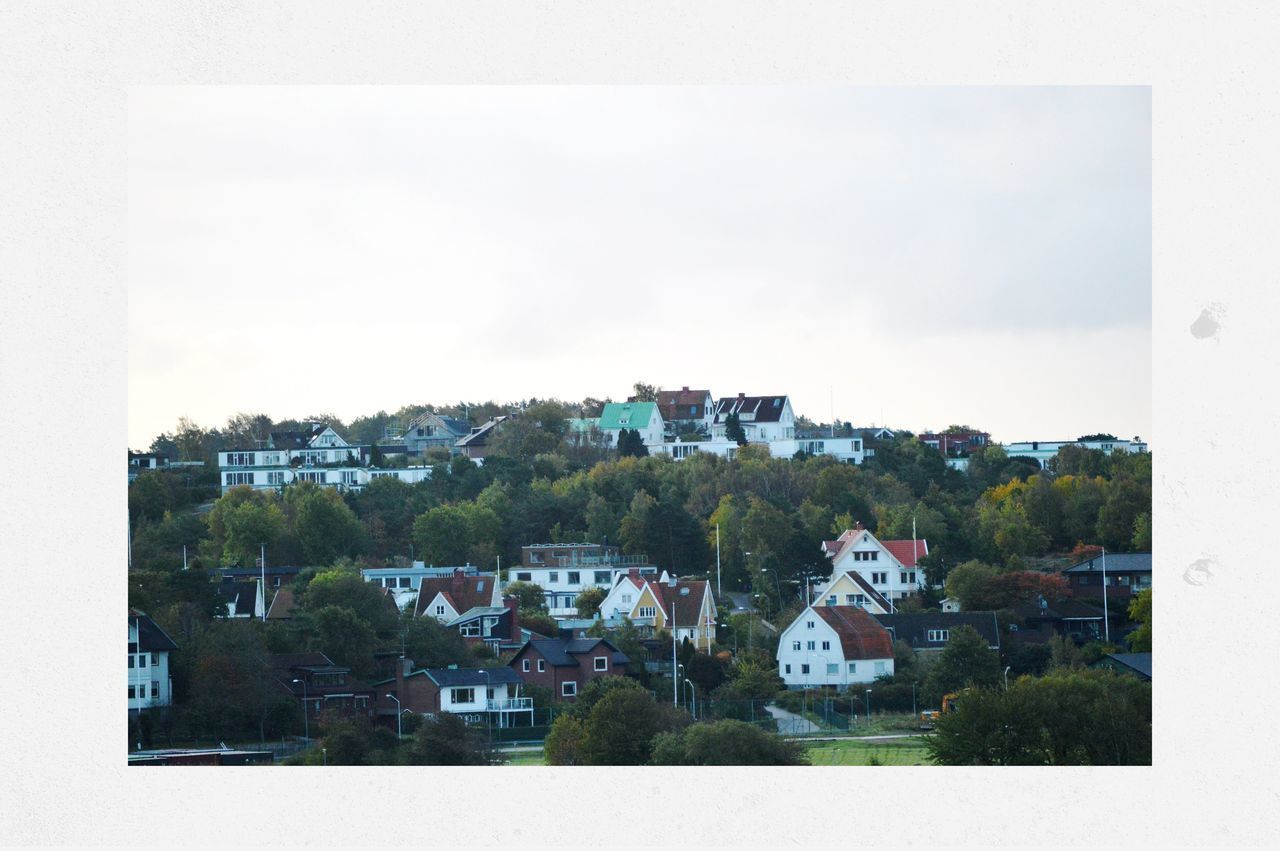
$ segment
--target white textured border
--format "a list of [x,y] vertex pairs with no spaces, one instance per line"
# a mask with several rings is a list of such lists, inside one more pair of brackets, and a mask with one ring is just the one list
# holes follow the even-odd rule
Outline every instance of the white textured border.
[[[7,685],[0,731],[0,837],[26,843],[214,844],[660,845],[1083,844],[1276,842],[1274,636],[1262,613],[1276,600],[1276,572],[1268,554],[1279,472],[1266,438],[1275,419],[1276,207],[1280,197],[1274,51],[1280,6],[1263,3],[959,3],[421,2],[388,3],[283,2],[251,5],[157,2],[5,3],[0,12],[0,178],[0,421],[16,459],[0,495],[8,617],[0,621]],[[559,83],[1150,84],[1154,93],[1155,400],[1160,436],[1155,484],[1159,606],[1155,768],[1111,770],[541,770],[125,771],[117,651],[123,593],[126,302],[125,131],[129,87],[162,84],[322,83]]]

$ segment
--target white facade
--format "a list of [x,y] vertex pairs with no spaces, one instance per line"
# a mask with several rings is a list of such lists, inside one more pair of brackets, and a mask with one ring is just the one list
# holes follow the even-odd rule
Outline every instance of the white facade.
[[871,614],[886,614],[890,613],[886,606],[881,604],[852,578],[849,572],[837,572],[834,577],[813,590],[813,604],[820,606],[855,606],[863,609]]
[[[742,410],[738,411],[739,422],[749,442],[766,442],[778,440],[789,440],[795,438],[795,416],[789,397],[776,397],[776,405],[770,404],[770,411]],[[727,415],[733,412],[730,405],[725,405],[736,401],[732,399],[722,399],[718,404],[717,421],[712,426],[712,438],[725,439]],[[778,408],[776,417],[772,408]]]
[[[844,545],[833,561],[831,578],[818,589],[821,594],[844,572],[856,572],[875,590],[890,601],[897,600],[919,590],[926,582],[923,568],[918,566],[906,566],[871,533],[865,530],[850,530],[846,535],[853,537],[852,541]],[[917,557],[924,557],[928,552],[925,540],[919,540]]]
[[779,675],[787,687],[794,689],[828,687],[844,689],[852,685],[870,683],[880,676],[892,675],[894,671],[894,657],[863,659],[846,659],[838,632],[809,607],[781,633],[777,655]]
[[[597,427],[605,436],[610,446],[616,447],[622,430],[627,429],[637,431],[646,446],[652,443],[662,443],[665,431],[665,425],[656,403],[610,403],[605,406],[605,410],[597,421]],[[647,407],[650,415],[643,420],[641,413]],[[601,424],[609,422],[608,427]]]
[[1115,453],[1143,453],[1148,451],[1148,444],[1137,437],[1131,440],[1049,441],[1025,441],[1006,444],[1000,444],[1008,457],[1020,456],[1033,458],[1038,461],[1042,468],[1046,465],[1047,461],[1056,456],[1061,447],[1071,445],[1089,449],[1099,450],[1108,455]]
[[169,651],[147,652],[137,650],[138,634],[137,619],[130,616],[128,636],[129,649],[128,656],[128,709],[131,711],[171,705],[172,700],[172,684],[169,672]]
[[[273,450],[266,452],[233,452],[219,453],[222,493],[237,485],[247,485],[257,490],[278,489],[297,482],[309,481],[321,486],[360,490],[376,477],[395,477],[409,484],[430,480],[432,472],[431,466],[410,467],[401,469],[377,469],[355,465],[323,468],[307,465],[292,467],[287,460],[282,464],[270,463],[282,456],[287,457],[304,450]],[[318,454],[322,457],[329,453],[322,449]]]
[[[579,617],[576,606],[578,594],[589,588],[598,588],[607,591],[613,588],[619,575],[627,573],[628,567],[614,567],[585,564],[566,567],[531,567],[519,566],[508,569],[508,581],[530,582],[539,585],[545,592],[549,612],[552,617]],[[658,568],[650,566],[640,568],[642,573],[656,578]]]
[[[773,457],[790,458],[801,450],[813,455],[822,455],[857,464],[863,463],[865,456],[862,438],[837,437],[833,438],[791,438],[763,441],[751,440],[752,445],[766,445]],[[741,447],[734,441],[722,437],[706,441],[675,441],[646,445],[651,455],[666,454],[679,461],[696,453],[710,453],[732,460]]]

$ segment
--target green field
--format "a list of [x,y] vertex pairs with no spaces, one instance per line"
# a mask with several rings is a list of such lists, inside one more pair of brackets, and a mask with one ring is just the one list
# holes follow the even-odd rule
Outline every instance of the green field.
[[930,765],[927,753],[920,738],[871,741],[847,740],[814,742],[806,744],[812,765],[818,766],[841,765],[863,765],[874,764],[873,759],[884,765]]
[[530,751],[510,752],[506,754],[508,758],[508,764],[513,766],[544,765],[544,752],[540,749],[536,751]]

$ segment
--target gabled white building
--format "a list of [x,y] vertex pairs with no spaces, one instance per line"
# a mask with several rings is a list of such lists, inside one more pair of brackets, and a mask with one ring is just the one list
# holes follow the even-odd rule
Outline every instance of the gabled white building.
[[893,642],[889,632],[862,608],[854,606],[809,606],[781,633],[777,655],[780,675],[788,689],[831,687],[846,691],[851,685],[868,683],[894,672]]
[[128,711],[135,711],[171,705],[172,699],[172,684],[170,675],[169,654],[178,648],[176,644],[146,613],[130,608],[128,630]]
[[680,580],[664,571],[659,576],[645,575],[634,569],[618,574],[616,583],[598,609],[605,620],[626,618],[638,626],[654,631],[665,629],[673,633],[677,640],[688,639],[698,650],[709,651],[716,637],[716,605],[709,580]]
[[712,438],[726,439],[726,424],[730,415],[736,414],[749,442],[767,442],[777,440],[787,440],[795,438],[795,416],[788,395],[750,397],[740,393],[737,397],[725,397],[718,400],[712,422]]
[[461,569],[455,569],[451,576],[423,578],[420,583],[414,615],[432,617],[445,625],[472,609],[479,607],[499,608],[503,606],[499,580],[496,574],[486,573],[467,574]]
[[926,582],[923,568],[918,561],[929,554],[926,539],[879,540],[859,523],[854,529],[846,530],[837,540],[823,542],[823,549],[832,562],[831,578],[818,589],[819,594],[824,593],[837,581],[842,573],[856,573],[872,588],[891,603],[919,590]]

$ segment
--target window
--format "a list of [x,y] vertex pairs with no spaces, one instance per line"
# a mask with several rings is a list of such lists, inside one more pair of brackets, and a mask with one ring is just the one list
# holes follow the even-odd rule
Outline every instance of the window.
[[873,572],[871,575],[871,581],[873,585],[880,585],[887,584],[887,572]]
[[567,582],[571,585],[577,585],[581,583],[580,572],[578,571],[569,571],[567,574]]
[[151,691],[150,693],[153,698],[158,697],[160,693],[160,686],[158,681],[152,681],[151,686]]
[[917,582],[916,575],[916,571],[909,571],[908,574],[908,580],[911,584],[915,584]]
[[835,606],[837,603],[837,597],[834,595],[827,597],[826,605],[831,606]]
[[252,485],[254,482],[253,473],[226,473],[226,485],[230,486],[233,485],[247,484]]
[[129,699],[135,699],[135,687],[131,684],[128,688],[128,695]]
[[816,649],[814,641],[808,641],[806,649],[812,651]]
[[282,485],[284,482],[284,473],[281,471],[267,472],[267,483],[273,485]]
[[453,688],[451,700],[453,704],[473,703],[475,699],[474,688]]
[[154,667],[159,664],[159,653],[154,651],[151,655],[151,663]]
[[576,681],[568,681],[563,683],[562,684],[562,696],[576,696]]
[[627,604],[631,602],[631,594],[623,594],[621,598],[622,603]]
[[809,629],[814,629],[815,627],[815,622],[811,620],[806,622],[806,627]]
[[789,675],[790,673],[791,675],[791,666],[790,664],[786,664],[785,666],[784,664],[784,673]]
[[435,607],[436,615],[439,616],[443,616],[445,613],[445,606],[441,604]]
[[1122,585],[1126,585],[1130,584],[1130,577],[1126,575],[1121,575],[1117,577],[1118,583]]
[[347,485],[353,485],[358,483],[358,473],[355,471],[341,471],[341,483]]
[[522,662],[522,668],[523,672],[529,672],[531,669],[531,661],[528,659],[524,659]]
[[517,581],[526,582],[531,582],[531,572],[518,572],[516,576]]
[[399,580],[399,588],[407,588],[411,587],[411,581],[409,577],[401,577]]
[[593,572],[594,583],[598,585],[608,585],[611,580],[611,572],[607,570]]
[[799,651],[801,648],[801,641],[793,641],[792,644],[793,651]]
[[829,675],[834,675],[838,674],[838,663],[828,663],[826,667],[826,673]]
[[945,629],[931,629],[927,631],[927,640],[932,643],[935,642],[944,643],[949,640],[949,630]]
[[548,583],[557,583],[559,580],[559,576],[558,571],[550,571],[548,575]]
[[544,672],[546,669],[546,663],[544,659],[537,659],[537,668],[538,672]]
[[139,668],[147,668],[148,657],[145,653],[139,656]]
[[607,663],[608,663],[607,657],[594,657],[594,671],[606,671],[608,667]]
[[810,673],[810,665],[806,663],[801,665],[801,673],[805,675]]
[[875,664],[875,673],[878,675],[882,674],[886,672],[886,663],[878,660]]
[[866,601],[865,595],[861,594],[854,595],[858,605],[863,605]]
[[848,662],[848,674],[856,674],[856,662]]
[[846,594],[846,605],[855,605],[856,595],[852,594]]
[[132,654],[130,654],[128,660],[128,668],[133,669],[135,666],[135,659],[136,657]]
[[642,606],[637,609],[637,618],[652,618],[656,616],[656,607],[650,606]]
[[822,650],[826,651],[830,651],[830,641],[822,641]]

